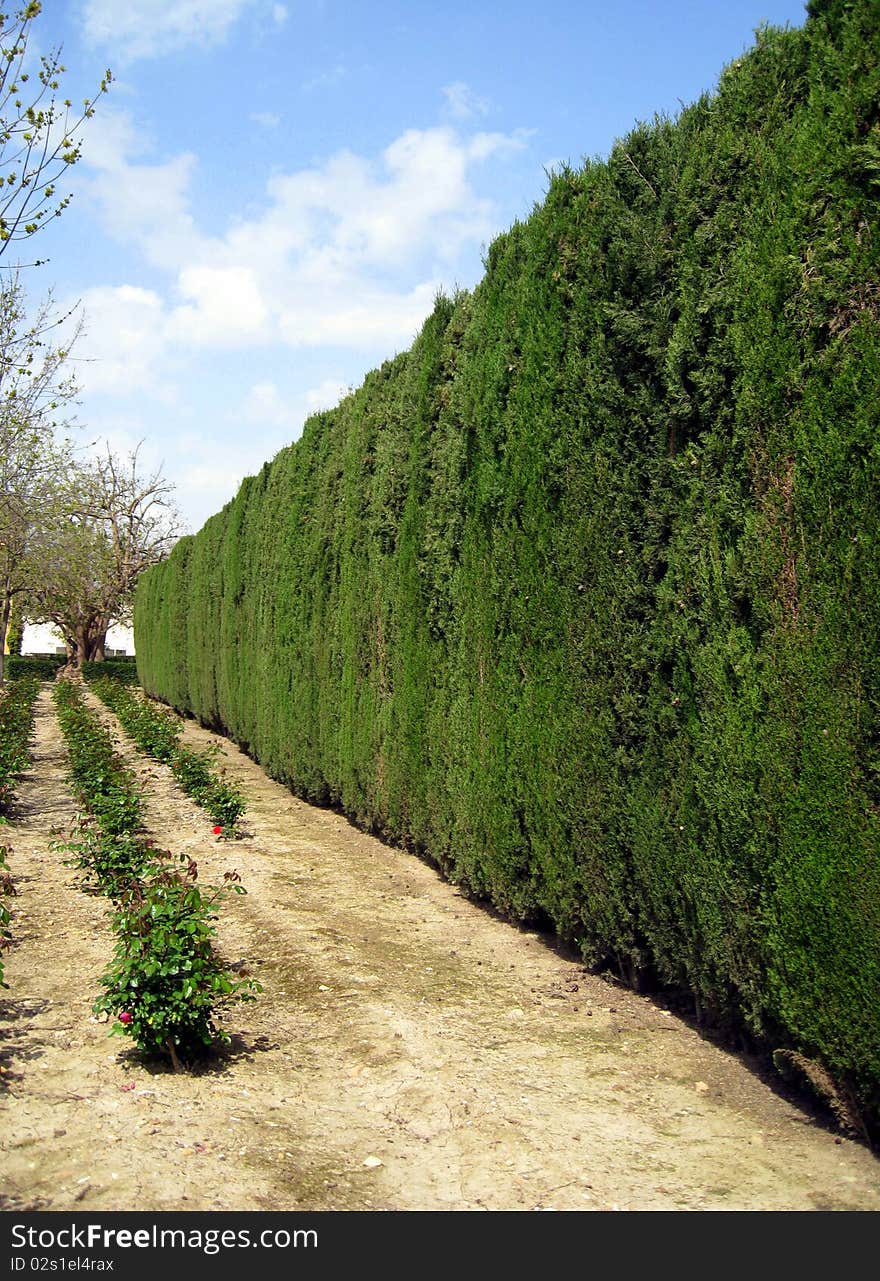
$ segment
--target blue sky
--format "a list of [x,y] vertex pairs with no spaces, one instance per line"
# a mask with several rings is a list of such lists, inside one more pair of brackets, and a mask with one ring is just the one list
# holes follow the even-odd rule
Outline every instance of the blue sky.
[[307,414],[330,405],[381,361],[409,346],[438,290],[476,284],[488,242],[543,198],[548,167],[608,153],[614,139],[657,112],[672,114],[715,85],[721,69],[750,45],[758,24],[801,26],[805,12],[801,0],[620,0],[608,2],[415,0],[46,0],[33,32],[42,49],[62,43],[66,92],[76,101],[93,92],[108,65],[115,81],[83,133],[83,160],[67,176],[73,204],[32,246],[49,264],[24,273],[33,302],[51,287],[59,306],[80,301],[87,328],[75,351],[84,439],[101,438],[123,452],[143,440],[142,458],[172,481],[186,526],[196,529],[231,497],[241,480],[298,435]]

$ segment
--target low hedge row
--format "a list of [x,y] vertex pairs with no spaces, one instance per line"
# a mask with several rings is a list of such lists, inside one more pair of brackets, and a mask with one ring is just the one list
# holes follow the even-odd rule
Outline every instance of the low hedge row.
[[[43,680],[52,680],[66,664],[66,657],[60,656],[7,655],[5,661],[5,673],[8,678],[16,681],[30,676]],[[138,684],[136,659],[132,656],[110,657],[100,662],[85,662],[82,671],[84,676],[88,681],[108,674],[126,684]]]
[[130,1035],[144,1052],[168,1055],[176,1071],[187,1060],[229,1039],[217,1023],[219,1003],[253,999],[260,986],[251,980],[233,979],[213,947],[218,904],[227,894],[244,892],[236,872],[225,873],[223,885],[199,887],[197,866],[193,859],[157,850],[142,833],[138,787],[135,777],[113,749],[110,737],[97,716],[86,706],[80,689],[70,681],[60,681],[53,694],[68,749],[70,781],[93,821],[81,823],[77,840],[69,844],[80,867],[96,877],[99,888],[113,900],[114,910],[111,927],[117,939],[111,966],[100,980],[105,992],[94,1002],[94,1011],[116,1017],[110,1032]]
[[137,669],[136,658],[128,656],[121,656],[106,659],[100,662],[85,662],[81,671],[85,679],[90,682],[109,677],[125,685],[135,685],[139,684]]
[[29,759],[28,742],[33,725],[35,700],[38,688],[38,682],[32,678],[18,679],[0,694],[0,816],[5,813],[11,800],[17,776]]
[[[38,685],[34,679],[22,679],[0,693],[0,825],[4,825],[17,777],[30,758],[28,742],[33,724],[34,708]],[[14,892],[7,861],[10,850],[6,843],[0,843],[0,986],[5,987],[2,951],[10,941],[9,925],[10,915],[4,900]]]
[[65,665],[66,659],[60,656],[50,657],[7,655],[5,659],[4,668],[5,676],[11,681],[17,681],[27,678],[34,678],[40,680],[53,680],[60,668]]
[[[70,681],[58,681],[53,693],[59,721],[66,741],[70,782],[78,799],[93,815],[99,831],[111,847],[119,837],[124,848],[135,841],[134,834],[142,829],[139,791],[136,777],[116,753],[109,733],[85,704],[80,689]],[[114,856],[110,863],[118,862],[123,875],[132,871],[127,851],[118,861]],[[113,889],[99,869],[101,888]]]
[[238,790],[222,779],[214,768],[216,749],[199,752],[179,745],[182,723],[172,712],[151,705],[118,680],[104,676],[91,683],[95,693],[117,716],[124,728],[140,749],[157,760],[168,765],[183,788],[210,816],[223,830],[224,835],[234,835],[236,822],[245,810],[244,798]]

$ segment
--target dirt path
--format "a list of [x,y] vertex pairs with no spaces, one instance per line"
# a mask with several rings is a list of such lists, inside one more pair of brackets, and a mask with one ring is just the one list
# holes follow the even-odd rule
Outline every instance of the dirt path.
[[[266,989],[255,1005],[234,1007],[227,1021],[234,1049],[211,1070],[185,1077],[145,1065],[89,1013],[112,947],[103,900],[84,894],[52,841],[67,834],[74,807],[64,782],[62,743],[46,688],[39,701],[34,765],[21,784],[10,861],[19,893],[13,901],[15,945],[6,961],[7,990],[0,1001],[0,1208],[133,1210],[504,1209],[880,1209],[880,1163],[860,1146],[824,1130],[804,1111],[770,1090],[735,1057],[716,1048],[652,1002],[605,983],[557,955],[540,936],[516,931],[468,902],[419,861],[358,832],[337,815],[302,804],[227,743],[226,769],[248,796],[247,840],[223,843],[165,770],[123,747],[145,783],[147,827],[163,846],[192,853],[209,882],[236,866],[249,893],[224,907],[220,948],[229,960],[244,960]],[[217,739],[190,723],[185,739],[201,746]]]

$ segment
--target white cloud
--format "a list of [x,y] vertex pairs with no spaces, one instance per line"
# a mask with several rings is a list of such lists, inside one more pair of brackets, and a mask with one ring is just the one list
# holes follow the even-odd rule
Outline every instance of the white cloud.
[[292,346],[313,346],[332,345],[367,351],[407,346],[414,338],[422,322],[431,309],[438,287],[436,282],[422,283],[406,294],[376,290],[372,292],[359,281],[357,301],[353,302],[346,290],[329,291],[315,301],[314,306],[293,306],[281,312],[279,322],[281,337]]
[[74,351],[73,363],[78,383],[86,393],[118,397],[143,390],[164,403],[176,402],[179,392],[176,381],[187,352],[207,348],[218,350],[241,349],[265,338],[268,314],[255,282],[246,268],[215,269],[193,266],[180,272],[179,292],[188,301],[171,308],[156,291],[131,285],[95,287],[81,296],[85,330]]
[[259,341],[267,336],[268,310],[252,272],[244,266],[212,267],[191,265],[180,272],[178,280],[178,292],[191,301],[175,309],[168,322],[168,338],[192,346],[222,348],[236,348]]
[[346,151],[335,154],[322,167],[273,178],[267,187],[272,203],[258,223],[260,239],[267,236],[275,251],[300,252],[302,267],[317,259],[326,280],[340,271],[348,278],[354,268],[393,270],[420,254],[441,260],[452,259],[466,240],[477,242],[494,231],[491,203],[477,197],[469,183],[469,169],[495,152],[522,148],[523,140],[513,135],[479,134],[467,143],[450,129],[407,130],[386,148],[377,164]]
[[505,134],[498,132],[480,132],[473,136],[467,146],[467,154],[471,160],[482,161],[495,154],[520,150],[526,145],[526,140],[535,131],[525,130],[518,130],[511,134]]
[[91,120],[89,134],[88,159],[91,166],[100,170],[117,170],[130,164],[130,157],[141,155],[150,150],[148,140],[137,131],[129,113],[109,106],[101,111]]
[[307,391],[304,397],[310,413],[334,408],[351,390],[350,386],[334,379],[325,379],[318,386]]
[[276,128],[281,124],[282,118],[279,114],[267,111],[259,111],[250,114],[249,119],[262,128],[270,130]]
[[338,63],[326,70],[317,73],[302,84],[302,92],[308,92],[318,89],[329,88],[337,84],[347,76],[347,69],[342,63]]
[[462,251],[489,240],[497,225],[492,203],[479,197],[472,186],[472,172],[489,158],[523,148],[523,135],[481,132],[465,137],[448,127],[402,132],[375,161],[344,150],[312,168],[273,176],[267,183],[263,210],[211,235],[200,228],[192,211],[190,190],[195,160],[187,154],[149,164],[147,146],[126,116],[109,117],[86,161],[99,171],[90,186],[108,228],[119,238],[138,244],[148,261],[172,275],[177,297],[168,300],[163,318],[166,342],[184,346],[225,349],[278,339],[296,347],[329,344],[375,352],[409,343],[432,305],[439,283],[454,273]]
[[253,385],[248,391],[244,407],[244,414],[249,422],[290,428],[302,421],[294,408],[282,397],[276,384],[271,381],[263,381]]
[[149,141],[138,133],[128,113],[109,110],[95,117],[90,126],[88,165],[97,172],[88,185],[88,194],[98,203],[107,228],[118,240],[137,244],[151,262],[158,266],[171,267],[193,255],[202,238],[196,230],[190,207],[189,189],[197,158],[190,153],[182,153],[164,162],[152,163],[139,160],[150,152]]
[[[116,57],[126,62],[167,53],[193,44],[210,45],[223,41],[232,27],[254,0],[123,0],[86,0],[82,13],[84,37],[88,43],[112,49]],[[273,17],[277,24],[286,17],[283,5],[274,5]]]
[[119,395],[147,389],[165,399],[173,399],[176,390],[169,378],[167,354],[166,315],[161,298],[154,291],[130,285],[115,287],[104,286],[91,289],[83,295],[84,333],[73,353],[77,380],[86,392]]
[[248,422],[258,426],[271,428],[280,435],[282,445],[300,436],[304,421],[314,413],[333,408],[350,391],[350,387],[337,379],[329,378],[302,394],[283,395],[274,381],[266,380],[253,384],[248,391],[243,406],[243,416]]
[[283,26],[288,19],[289,13],[286,5],[277,3],[272,6],[272,18],[277,27]]
[[193,435],[188,438],[186,450],[180,450],[169,473],[175,484],[178,500],[187,513],[193,528],[197,529],[236,494],[245,476],[255,474],[267,459],[274,456],[289,440],[289,436],[274,434],[260,439],[258,449],[254,449],[254,442],[245,440],[230,442],[221,441],[217,436]]
[[224,450],[218,459],[216,442],[209,450],[210,460],[189,463],[178,469],[182,484],[190,490],[201,492],[209,496],[212,510],[216,510],[236,493],[245,475],[253,472],[253,466],[248,459],[234,451]]
[[465,82],[457,81],[443,87],[442,91],[447,101],[448,110],[454,119],[462,121],[471,119],[477,116],[485,116],[489,110],[489,101],[475,94]]

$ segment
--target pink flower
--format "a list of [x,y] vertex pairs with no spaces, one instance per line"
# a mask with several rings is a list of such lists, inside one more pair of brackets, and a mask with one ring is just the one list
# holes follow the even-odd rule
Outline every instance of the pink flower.
[[119,1018],[120,1022],[127,1025],[131,1023],[133,1018],[132,1013],[125,1011],[120,1013]]

